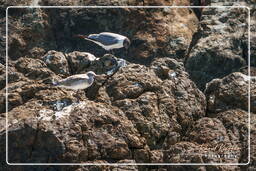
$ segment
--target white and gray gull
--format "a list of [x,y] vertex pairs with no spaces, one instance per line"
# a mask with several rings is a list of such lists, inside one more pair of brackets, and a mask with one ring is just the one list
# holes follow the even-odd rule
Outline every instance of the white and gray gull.
[[101,32],[103,33],[95,34],[90,34],[89,36],[81,35],[76,35],[76,36],[84,39],[87,40],[91,41],[97,44],[106,50],[109,51],[113,49],[117,49],[122,48],[128,49],[128,48],[130,45],[130,40],[126,37],[122,35],[114,33],[106,32]]
[[81,74],[73,75],[64,79],[54,82],[53,80],[53,85],[59,87],[61,87],[69,89],[77,90],[81,89],[85,89],[89,87],[93,84],[96,74],[92,71],[90,71],[84,74]]

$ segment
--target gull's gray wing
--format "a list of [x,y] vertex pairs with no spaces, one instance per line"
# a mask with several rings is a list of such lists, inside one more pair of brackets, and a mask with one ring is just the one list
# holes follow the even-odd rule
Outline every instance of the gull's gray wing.
[[89,39],[97,41],[101,43],[106,46],[109,45],[115,44],[118,43],[118,38],[113,36],[114,35],[108,34],[104,34],[100,33],[102,34],[92,34],[88,36]]

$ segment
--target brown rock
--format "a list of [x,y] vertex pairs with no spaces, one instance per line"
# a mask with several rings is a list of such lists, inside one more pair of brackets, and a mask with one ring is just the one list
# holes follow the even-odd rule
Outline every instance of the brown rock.
[[[110,9],[9,9],[9,42],[8,99],[9,143],[9,162],[41,162],[108,163],[118,163],[163,162],[172,163],[247,162],[248,158],[247,130],[248,77],[232,72],[240,70],[246,75],[247,49],[248,44],[246,28],[247,12],[243,10],[220,10],[203,8],[199,30],[198,21],[192,9],[132,9],[128,8]],[[242,170],[255,169],[255,138],[254,80],[251,78],[251,126],[251,166],[240,166],[141,166],[36,166],[9,167],[4,162],[0,163],[0,170],[75,170],[79,171],[100,170],[153,170],[157,171],[178,170]],[[132,42],[128,52],[123,49],[114,50],[114,57],[94,43],[74,38],[76,34],[87,34],[109,31],[126,35]],[[43,1],[38,1],[38,5],[189,5],[189,0],[158,1],[154,0],[94,1]],[[100,75],[91,87],[85,90],[74,91],[50,86],[53,78],[63,78],[74,74],[83,73],[90,70]],[[5,37],[1,36],[0,44],[0,161],[5,160],[5,107],[5,65]],[[0,34],[5,36],[5,11],[3,6],[0,10]],[[8,1],[0,2],[2,6],[31,4],[37,2],[28,0],[20,2]],[[254,65],[254,25],[252,21],[251,34],[251,64]],[[128,60],[127,65],[118,70],[117,65],[121,58]],[[89,62],[86,52],[92,53],[100,59]],[[204,95],[196,85],[201,89],[214,78],[220,78],[209,83]],[[54,56],[49,64],[45,58],[49,55]],[[188,74],[185,70],[183,62],[187,55],[186,67]],[[250,10],[254,21],[254,10]]]
[[[153,58],[168,56],[178,59],[183,59],[192,38],[192,36],[197,29],[198,20],[192,11],[188,9],[170,9],[166,8],[160,9],[127,9],[120,8],[116,9],[106,9],[102,10],[86,9],[59,9],[41,12],[46,15],[46,17],[51,18],[53,30],[59,30],[55,34],[57,47],[61,47],[62,51],[80,51],[89,52],[97,56],[102,56],[106,52],[96,44],[89,41],[74,38],[73,36],[77,34],[83,34],[87,35],[93,33],[98,33],[104,31],[109,31],[123,34],[130,38],[132,42],[128,54],[121,49],[115,51],[116,56],[125,58],[133,62],[145,64],[151,62]],[[167,2],[145,1],[145,4],[172,4]],[[181,1],[183,2],[178,1],[174,4],[188,4],[187,0]],[[106,2],[96,1],[95,3],[99,5]],[[123,4],[132,4],[132,2],[124,1]],[[149,11],[152,15],[146,15]],[[87,27],[89,22],[91,27]],[[178,20],[173,20],[174,17]],[[87,5],[91,3],[88,1]],[[107,2],[111,4],[114,2]],[[50,4],[54,2],[49,2]]]
[[[249,116],[248,112],[238,109],[234,110],[230,110],[222,112],[217,114],[217,118],[219,118],[223,123],[227,131],[227,133],[232,144],[235,144],[237,147],[234,146],[229,149],[233,152],[237,150],[237,149],[241,149],[241,162],[246,163],[248,162],[248,148],[249,144],[248,140],[249,128]],[[251,134],[255,132],[255,128],[252,124],[251,130]],[[254,116],[251,118],[254,119]]]
[[22,73],[26,76],[30,78],[31,79],[37,80],[46,78],[54,75],[54,73],[47,68],[46,64],[42,61],[38,59],[28,58],[20,58],[17,62],[15,66],[18,71]]
[[65,76],[69,75],[69,69],[68,62],[64,54],[60,52],[55,51],[51,50],[53,51],[48,51],[42,58],[42,60],[46,63],[47,67],[48,67],[56,74],[60,74]]
[[[238,162],[239,158],[240,157],[236,154],[231,154],[227,153],[224,151],[217,152],[212,149],[214,148],[210,148],[206,146],[200,146],[197,144],[192,143],[188,142],[179,142],[171,147],[169,150],[164,151],[164,161],[170,163],[200,163],[219,162],[234,163]],[[218,168],[218,166],[213,166],[214,168]],[[196,168],[200,166],[195,166]]]
[[221,121],[215,118],[209,118],[205,117],[198,120],[192,129],[189,135],[190,140],[194,141],[200,144],[206,143],[208,144],[215,145],[219,143],[219,142],[228,143],[230,142],[230,140],[227,134],[226,130]]
[[[11,140],[12,138],[16,139],[18,135],[23,137],[19,142],[11,143],[16,141],[10,141],[9,148],[10,146],[9,157],[10,162],[19,161],[26,162],[26,159],[31,162],[44,162],[56,160],[62,162],[77,162],[100,159],[113,160],[117,161],[123,159],[127,159],[131,158],[131,152],[128,146],[129,143],[126,134],[137,137],[137,141],[140,141],[139,144],[143,144],[143,138],[141,138],[132,124],[124,115],[121,111],[114,108],[110,108],[103,104],[85,101],[78,104],[73,104],[58,111],[54,111],[49,109],[42,109],[39,104],[33,103],[27,103],[22,107],[16,108],[9,112],[10,128],[13,132],[9,134]],[[47,157],[46,152],[52,148],[53,148],[59,152],[54,152]],[[31,112],[25,113],[29,108]],[[20,115],[16,115],[17,111],[19,111]],[[32,115],[34,119],[30,119]],[[21,126],[23,122],[25,126]],[[32,145],[32,149],[28,148]],[[19,153],[13,152],[15,151],[19,151]],[[82,111],[89,111],[85,113]],[[5,136],[3,133],[1,136]]]
[[73,74],[77,74],[83,72],[81,71],[86,71],[86,70],[90,65],[93,60],[91,59],[92,57],[89,53],[85,52],[81,52],[76,51],[72,52],[66,55],[67,56],[67,60],[69,61],[70,68]]
[[207,97],[208,109],[209,112],[212,113],[220,112],[225,110],[239,108],[244,110],[248,110],[248,90],[249,84],[248,86],[249,79],[251,79],[251,97],[250,101],[251,105],[251,110],[254,114],[256,110],[254,103],[256,102],[254,94],[256,89],[254,84],[255,80],[254,78],[250,78],[248,76],[238,72],[229,75],[221,79],[215,79],[208,83],[206,87],[205,93]]
[[150,161],[150,157],[149,150],[145,149],[135,149],[134,152],[134,157],[136,162],[141,163],[148,163]]
[[159,150],[153,150],[151,151],[150,152],[150,161],[153,163],[163,163],[163,151]]
[[246,18],[247,10],[243,9],[233,8],[228,10],[223,13],[222,9],[206,8],[203,12],[202,16],[202,20],[200,24],[200,34],[201,36],[192,49],[186,62],[186,68],[191,76],[191,78],[197,85],[202,91],[205,87],[205,84],[215,78],[222,77],[239,70],[242,67],[246,65],[246,60],[249,58],[243,53],[247,50],[243,45],[242,40],[247,40],[245,36],[247,29],[246,27],[247,23],[247,16]]
[[[51,49],[56,49],[56,45],[55,43],[53,31],[50,24],[50,20],[47,15],[45,11],[40,9],[32,9],[34,10],[24,8],[20,9],[11,8],[7,10],[9,15],[8,20],[10,24],[9,31],[8,42],[9,52],[8,54],[11,59],[15,60],[21,57],[26,56],[31,57],[35,57],[33,53],[33,48],[35,51],[35,47],[45,49],[43,50],[47,51]],[[20,22],[20,17],[23,17],[23,23]],[[28,4],[30,2],[25,2]],[[11,2],[14,3],[16,2]]]

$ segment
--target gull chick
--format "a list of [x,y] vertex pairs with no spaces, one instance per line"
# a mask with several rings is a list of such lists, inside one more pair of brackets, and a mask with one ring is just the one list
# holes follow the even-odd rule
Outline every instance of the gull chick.
[[54,86],[61,87],[69,89],[77,90],[81,89],[85,89],[89,87],[93,84],[96,74],[92,71],[90,71],[85,74],[81,74],[73,75],[64,79],[54,82],[53,83]]
[[90,34],[89,36],[81,35],[76,35],[76,37],[83,38],[83,39],[91,41],[97,44],[103,48],[108,51],[115,49],[123,48],[123,47],[127,50],[130,45],[130,40],[126,37],[122,35],[108,32],[101,32],[103,33],[95,34]]

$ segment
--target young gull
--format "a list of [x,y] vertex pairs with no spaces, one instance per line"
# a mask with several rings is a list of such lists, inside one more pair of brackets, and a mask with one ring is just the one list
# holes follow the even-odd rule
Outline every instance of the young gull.
[[91,86],[93,84],[96,74],[92,71],[90,71],[85,74],[81,74],[73,75],[61,80],[54,82],[53,83],[54,86],[61,87],[69,89],[77,90],[81,89],[85,89]]

